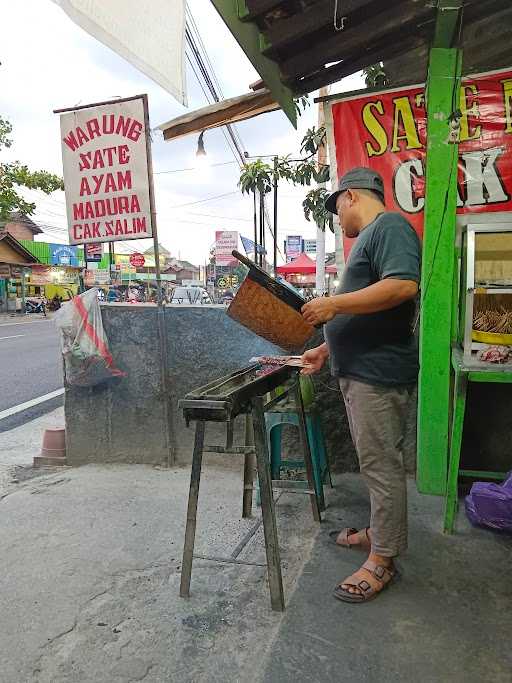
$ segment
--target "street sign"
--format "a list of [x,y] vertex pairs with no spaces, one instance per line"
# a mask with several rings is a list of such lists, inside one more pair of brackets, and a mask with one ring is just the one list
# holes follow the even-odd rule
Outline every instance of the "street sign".
[[136,268],[143,267],[145,263],[145,258],[143,254],[137,253],[133,253],[135,254],[130,255],[129,261],[132,266]]
[[52,283],[52,270],[50,266],[42,265],[33,265],[31,269],[30,282],[33,285],[44,285]]
[[84,278],[86,286],[101,285],[105,285],[110,284],[111,278],[110,270],[102,269],[89,270],[84,271]]
[[237,275],[226,275],[218,278],[217,283],[217,288],[224,289],[237,286],[239,282],[239,279]]
[[90,243],[84,245],[85,251],[85,260],[88,262],[100,262],[102,258],[103,252],[103,248],[102,243]]
[[236,263],[236,259],[232,255],[232,251],[238,248],[238,231],[216,231],[215,254],[215,262],[217,266],[229,266],[233,263]]
[[78,254],[77,247],[59,244],[48,243],[50,254],[50,262],[52,265],[73,266],[78,266]]

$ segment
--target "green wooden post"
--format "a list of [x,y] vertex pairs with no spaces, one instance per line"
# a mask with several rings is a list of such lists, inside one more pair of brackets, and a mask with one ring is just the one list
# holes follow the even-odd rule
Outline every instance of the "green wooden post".
[[420,362],[418,420],[418,452],[417,485],[420,492],[443,495],[446,489],[450,410],[450,367],[455,250],[456,201],[458,145],[448,143],[450,114],[458,108],[461,65],[461,51],[453,48],[433,48],[430,52],[427,92],[427,151],[425,217],[421,295]]
[[453,421],[451,433],[451,441],[449,451],[450,456],[449,461],[446,498],[445,503],[444,532],[448,533],[452,533],[458,504],[458,485],[459,469],[466,402],[467,384],[467,374],[456,369],[454,382],[453,413]]

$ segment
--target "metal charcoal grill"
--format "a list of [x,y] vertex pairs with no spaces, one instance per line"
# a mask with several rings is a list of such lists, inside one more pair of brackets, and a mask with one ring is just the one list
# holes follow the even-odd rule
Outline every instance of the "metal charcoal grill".
[[199,420],[221,422],[230,422],[238,415],[250,411],[250,402],[253,397],[267,394],[290,379],[297,369],[289,366],[277,366],[265,375],[256,374],[264,368],[261,364],[252,364],[252,365],[220,378],[187,394],[178,404],[182,411],[187,424],[192,420]]
[[[272,487],[287,489],[293,493],[304,493],[309,496],[313,517],[317,522],[321,522],[320,505],[315,486],[310,444],[308,440],[304,407],[298,376],[299,368],[288,365],[277,365],[264,374],[258,374],[266,367],[260,363],[256,363],[214,381],[189,393],[178,403],[188,424],[192,420],[196,422],[180,586],[180,597],[189,597],[193,558],[247,565],[266,566],[238,558],[246,544],[240,544],[230,557],[195,555],[194,550],[199,492],[203,451],[221,454],[237,454],[245,456],[243,488],[242,517],[251,517],[254,467],[256,463],[258,473],[269,585],[272,609],[280,611],[284,610],[284,598],[279,550]],[[292,392],[294,394],[307,479],[307,489],[296,490],[294,482],[272,481],[271,477],[265,420],[265,412]],[[226,446],[204,445],[205,426],[208,421],[227,423]],[[233,420],[239,414],[246,414],[246,428],[245,445],[233,446]],[[268,398],[268,394],[286,383],[285,389],[277,396]]]

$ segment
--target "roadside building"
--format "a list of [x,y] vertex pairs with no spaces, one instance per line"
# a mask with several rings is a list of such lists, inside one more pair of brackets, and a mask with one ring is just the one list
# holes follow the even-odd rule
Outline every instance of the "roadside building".
[[22,298],[28,294],[27,285],[31,272],[32,265],[39,263],[38,259],[28,250],[9,232],[3,230],[0,234],[0,313],[13,312],[20,309]]
[[164,273],[169,274],[174,274],[176,279],[176,284],[182,285],[185,281],[196,281],[200,280],[200,268],[187,261],[171,258],[168,263]]
[[29,217],[19,212],[11,212],[8,219],[0,223],[0,232],[4,231],[13,236],[16,240],[20,241],[25,240],[34,242],[34,236],[38,234],[42,234],[43,230]]
[[36,257],[41,265],[32,269],[27,284],[27,296],[38,297],[44,297],[51,300],[56,295],[64,300],[68,300],[79,292],[81,272],[84,266],[83,250],[77,247],[62,244],[22,240],[21,244]]

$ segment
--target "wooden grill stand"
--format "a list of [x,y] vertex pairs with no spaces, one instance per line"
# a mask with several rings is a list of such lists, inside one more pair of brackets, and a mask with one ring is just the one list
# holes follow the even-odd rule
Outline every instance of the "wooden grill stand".
[[[259,480],[269,586],[272,610],[283,611],[285,606],[273,492],[273,487],[309,495],[314,521],[321,522],[320,507],[315,488],[311,451],[307,435],[304,406],[299,382],[297,378],[287,390],[269,401],[265,400],[266,393],[253,395],[243,411],[246,415],[246,444],[241,447],[233,447],[233,419],[227,419],[227,432],[226,447],[204,445],[205,423],[211,419],[212,411],[221,409],[220,401],[185,399],[179,403],[185,413],[192,410],[196,418],[195,437],[192,464],[180,588],[180,597],[189,597],[192,566],[194,558],[238,564],[258,566],[266,566],[259,563],[237,560],[232,557],[226,558],[194,555],[195,534],[203,451],[209,452],[244,455],[243,518],[251,517],[252,507],[254,458],[255,456]],[[271,480],[265,421],[265,413],[288,395],[293,390],[299,421],[299,430],[308,484],[308,490],[294,488],[293,483],[279,480]],[[204,410],[204,418],[200,418],[200,412]]]

